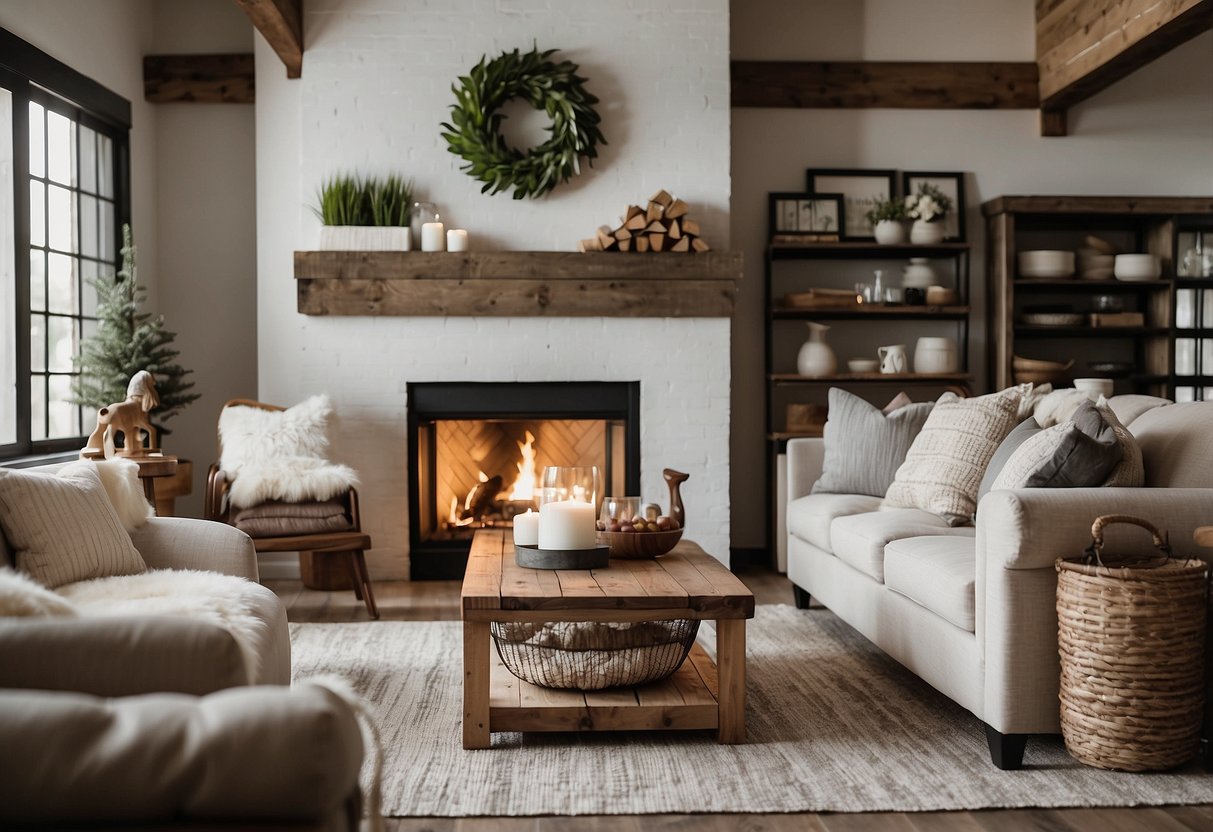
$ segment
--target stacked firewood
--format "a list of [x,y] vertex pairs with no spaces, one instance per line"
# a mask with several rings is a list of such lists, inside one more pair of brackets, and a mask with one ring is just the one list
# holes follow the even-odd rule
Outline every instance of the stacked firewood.
[[657,192],[648,200],[647,208],[630,204],[621,220],[622,224],[615,228],[605,225],[598,229],[596,236],[579,242],[579,251],[662,252],[696,253],[710,251],[710,245],[700,237],[700,225],[688,216],[688,205],[683,200],[675,198],[664,189]]

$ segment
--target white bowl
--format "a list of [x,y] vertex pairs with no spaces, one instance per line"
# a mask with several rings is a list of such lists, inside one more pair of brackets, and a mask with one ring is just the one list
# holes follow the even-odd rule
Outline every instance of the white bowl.
[[848,369],[854,373],[862,373],[877,372],[879,369],[879,362],[875,359],[851,359],[847,361]]
[[1158,279],[1161,275],[1161,260],[1157,255],[1139,253],[1115,255],[1114,276],[1118,279],[1124,281],[1144,281]]
[[1049,250],[1031,250],[1018,253],[1019,277],[1024,278],[1064,278],[1073,275],[1075,270],[1075,255],[1074,251]]
[[1110,398],[1113,394],[1114,384],[1113,380],[1101,378],[1076,378],[1073,382],[1075,389],[1087,392],[1102,395],[1106,398]]

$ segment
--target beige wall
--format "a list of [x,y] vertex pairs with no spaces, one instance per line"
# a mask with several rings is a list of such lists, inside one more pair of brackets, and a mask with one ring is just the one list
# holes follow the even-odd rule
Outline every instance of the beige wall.
[[[742,547],[761,546],[766,537],[761,485],[765,472],[762,285],[768,191],[802,190],[807,166],[967,171],[968,237],[975,244],[972,275],[976,305],[969,361],[980,372],[985,360],[983,236],[979,204],[1002,194],[1213,194],[1213,34],[1206,33],[1069,111],[1070,137],[1041,138],[1035,111],[822,110],[734,109],[732,121],[732,243],[745,252],[746,276],[741,288],[734,328],[732,452],[733,544]],[[844,60],[1034,60],[1033,5],[1025,0],[750,0],[732,3],[731,50],[733,59]]]

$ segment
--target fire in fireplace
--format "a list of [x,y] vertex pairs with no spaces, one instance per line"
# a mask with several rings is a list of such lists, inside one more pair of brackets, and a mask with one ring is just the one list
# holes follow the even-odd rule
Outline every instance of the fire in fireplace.
[[413,383],[408,385],[410,572],[414,579],[461,577],[472,537],[478,528],[511,526],[514,515],[536,507],[535,491],[542,469],[550,465],[599,466],[605,493],[618,495],[639,493],[639,382],[548,382],[544,383]]

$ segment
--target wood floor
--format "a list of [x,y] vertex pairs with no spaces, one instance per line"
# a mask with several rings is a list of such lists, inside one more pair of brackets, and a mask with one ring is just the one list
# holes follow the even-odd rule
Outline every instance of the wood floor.
[[[724,814],[501,818],[419,818],[387,819],[387,832],[556,832],[561,829],[591,832],[793,832],[1017,832],[1024,830],[1055,832],[1213,832],[1213,805],[1124,809],[1045,809],[912,813],[817,813],[752,815]],[[458,581],[416,582],[376,582],[375,594],[383,620],[458,620],[460,616]],[[303,589],[298,581],[269,581],[265,583],[285,601],[291,622],[368,621],[366,609],[350,592],[322,592]],[[791,586],[785,577],[768,570],[750,570],[740,575],[761,604],[792,604]]]

